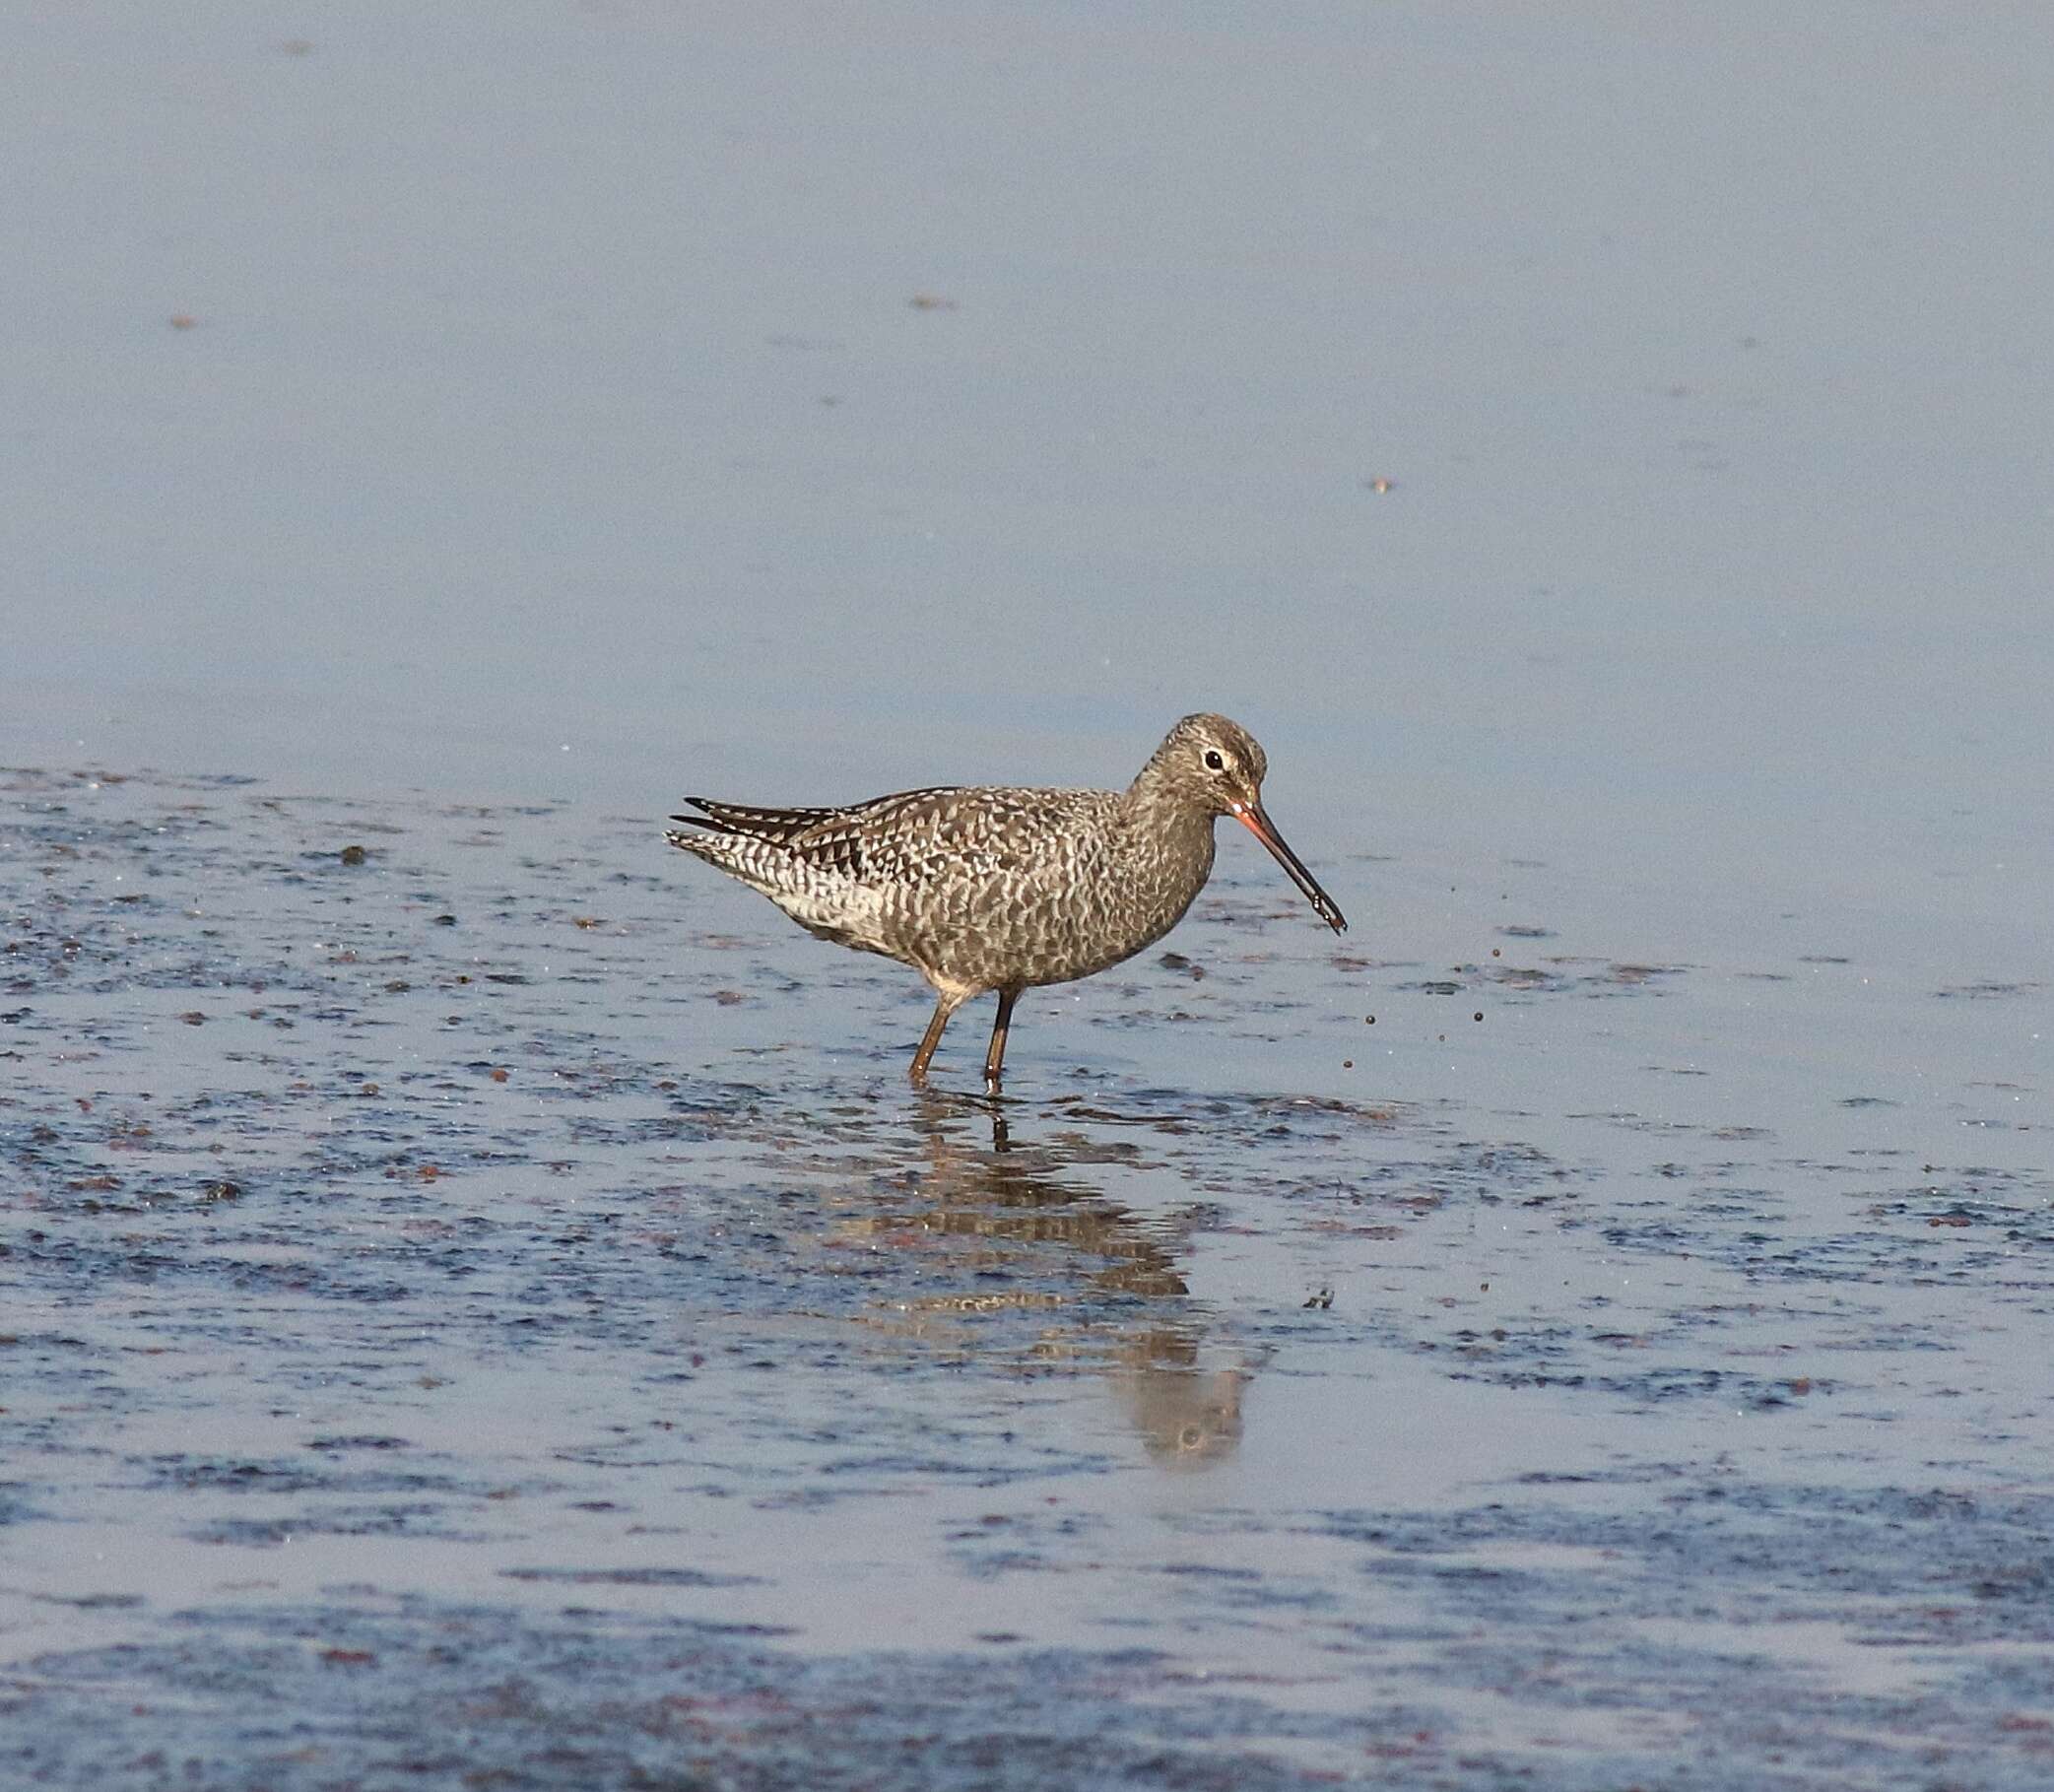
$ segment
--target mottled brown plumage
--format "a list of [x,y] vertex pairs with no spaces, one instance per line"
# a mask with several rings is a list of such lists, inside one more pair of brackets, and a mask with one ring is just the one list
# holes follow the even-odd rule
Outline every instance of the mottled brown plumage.
[[676,816],[667,839],[762,893],[809,932],[840,944],[894,958],[918,969],[938,994],[938,1005],[911,1066],[914,1082],[922,1081],[949,1016],[967,999],[994,989],[1001,997],[985,1076],[997,1087],[1012,1009],[1023,989],[1085,977],[1133,956],[1165,935],[1188,909],[1213,869],[1215,819],[1231,814],[1260,837],[1331,927],[1345,930],[1342,914],[1271,826],[1260,803],[1267,759],[1251,735],[1222,715],[1194,714],[1179,720],[1126,791],[957,786],[908,791],[842,808],[767,808],[688,797],[697,814]]

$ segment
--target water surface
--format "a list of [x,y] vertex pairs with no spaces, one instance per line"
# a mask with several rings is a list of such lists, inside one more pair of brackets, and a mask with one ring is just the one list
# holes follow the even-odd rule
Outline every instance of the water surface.
[[[65,8],[12,33],[0,126],[11,184],[0,495],[0,1777],[54,1786],[501,1785],[2040,1787],[2050,1752],[2049,1271],[2048,375],[2050,41],[2033,8],[1733,6],[1695,15],[1416,6],[675,8],[636,0],[360,8],[322,19],[220,0],[171,12]],[[1002,1103],[976,1089],[985,1014],[959,1017],[926,1097],[901,1080],[928,1004],[909,972],[821,946],[659,840],[683,792],[810,803],[954,780],[1123,783],[1178,713],[1228,711],[1270,749],[1269,809],[1354,922],[1337,941],[1238,833],[1199,908],[1156,953],[1021,1005]]]

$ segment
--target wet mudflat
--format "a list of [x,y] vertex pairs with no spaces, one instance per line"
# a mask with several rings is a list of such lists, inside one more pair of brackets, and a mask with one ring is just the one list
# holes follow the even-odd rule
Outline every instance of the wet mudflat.
[[1444,869],[1345,857],[1329,880],[1359,923],[1334,942],[1255,854],[1232,858],[1165,953],[1023,1004],[1004,1099],[976,1093],[983,1015],[961,1016],[927,1095],[901,1081],[927,1003],[909,972],[824,947],[662,846],[650,817],[306,798],[252,782],[64,769],[8,772],[0,833],[0,1776],[18,1785],[472,1786],[2042,1786],[2054,1772],[2054,1483],[2046,1474],[2054,1270],[2041,991],[1971,956],[1889,975],[1810,926],[1665,962],[1628,913],[1544,866],[1479,868],[1453,898]]

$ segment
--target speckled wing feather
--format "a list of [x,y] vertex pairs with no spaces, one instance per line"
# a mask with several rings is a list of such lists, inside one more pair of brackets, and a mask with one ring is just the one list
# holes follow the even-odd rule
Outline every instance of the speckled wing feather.
[[[932,788],[899,793],[843,808],[778,808],[744,805],[697,797],[685,799],[704,815],[673,815],[671,820],[705,828],[716,833],[740,836],[782,849],[792,860],[811,869],[863,880],[880,831],[889,830],[894,817],[903,809],[961,794],[952,789]],[[673,834],[673,843],[686,843]]]
[[1015,873],[1075,841],[1066,828],[1072,799],[1087,794],[998,787],[954,787],[906,791],[839,811],[789,838],[787,848],[819,869],[852,877],[874,887],[917,887],[940,880],[956,883]]

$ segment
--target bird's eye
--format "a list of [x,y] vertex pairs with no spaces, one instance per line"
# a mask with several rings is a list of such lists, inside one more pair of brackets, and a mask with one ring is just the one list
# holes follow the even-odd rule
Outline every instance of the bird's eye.
[[1219,750],[1209,750],[1205,753],[1203,763],[1208,769],[1215,771],[1223,771],[1226,768],[1225,760]]

